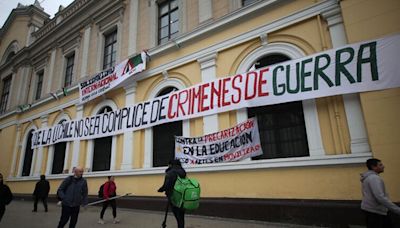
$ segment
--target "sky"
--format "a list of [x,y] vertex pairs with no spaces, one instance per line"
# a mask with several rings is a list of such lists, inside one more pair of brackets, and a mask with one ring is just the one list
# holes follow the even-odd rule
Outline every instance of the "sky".
[[[24,5],[30,5],[34,3],[36,1],[32,0],[0,0],[0,27],[2,27],[12,10],[13,9],[17,7],[18,3],[20,3]],[[41,5],[44,9],[44,11],[50,15],[50,18],[53,18],[55,13],[57,13],[60,5],[62,5],[65,7],[69,5],[74,0],[38,0]]]

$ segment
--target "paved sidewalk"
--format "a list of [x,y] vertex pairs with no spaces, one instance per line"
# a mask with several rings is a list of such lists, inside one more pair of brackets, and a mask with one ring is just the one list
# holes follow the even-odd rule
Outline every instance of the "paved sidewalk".
[[[122,221],[118,224],[112,224],[112,210],[109,206],[104,217],[106,224],[102,225],[97,223],[100,211],[100,207],[89,207],[85,210],[81,209],[78,220],[77,228],[90,228],[94,227],[115,228],[160,228],[165,213],[153,211],[136,210],[120,208],[117,209],[118,218]],[[23,228],[27,227],[32,228],[53,228],[57,227],[61,212],[61,208],[54,203],[49,203],[49,212],[45,213],[41,202],[38,206],[38,213],[31,212],[33,207],[33,202],[29,201],[14,200],[7,208],[3,219],[0,223],[0,228]],[[212,227],[221,228],[303,228],[308,228],[311,226],[304,226],[288,224],[266,223],[266,222],[242,220],[228,219],[191,215],[186,215],[186,228],[208,228]],[[168,214],[167,227],[172,228],[178,227],[172,214]],[[68,228],[68,224],[64,227]]]

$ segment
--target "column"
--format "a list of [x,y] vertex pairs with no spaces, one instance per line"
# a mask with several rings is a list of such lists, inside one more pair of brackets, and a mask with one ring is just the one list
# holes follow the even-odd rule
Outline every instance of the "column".
[[132,55],[132,54],[136,53],[137,39],[138,25],[139,5],[139,1],[130,1],[129,16],[129,29],[128,34],[129,32],[128,49],[128,56]]
[[[79,162],[80,143],[80,142],[79,138],[78,140],[73,140],[73,149],[72,154],[71,165],[69,170],[70,172],[74,169],[72,168],[75,167],[79,166],[78,162]],[[76,119],[81,119],[83,116],[83,105],[76,105]]]
[[13,177],[15,173],[15,168],[17,155],[18,151],[21,146],[20,142],[21,126],[22,125],[18,124],[16,126],[16,139],[14,144],[13,153],[12,161],[9,172],[9,177]]
[[[351,152],[356,153],[370,152],[366,130],[364,123],[364,119],[358,94],[347,94],[343,96],[344,104],[348,126],[349,127]],[[346,34],[341,13],[340,5],[337,5],[336,7],[328,11],[322,13],[322,15],[327,21],[329,30],[331,37],[333,48],[341,47],[347,44]]]
[[[125,132],[124,134],[123,149],[123,157],[121,166],[121,170],[128,170],[132,169],[132,163],[133,163],[132,159],[134,156],[134,132]],[[124,86],[125,92],[125,106],[133,106],[135,103],[136,93],[137,83],[135,82],[129,86],[125,87]]]
[[32,35],[33,32],[35,32],[35,27],[36,29],[35,25],[31,24],[27,25],[29,26],[28,33],[27,32],[26,46],[30,46],[30,44],[31,44],[35,41],[35,37],[33,36]]
[[68,163],[70,151],[70,146],[71,142],[67,141],[69,142],[66,142],[65,154],[64,159],[63,174],[64,172],[65,171],[71,172],[68,169]]
[[[90,24],[87,28],[86,26],[83,36],[82,55],[82,60],[80,72],[80,76],[77,77],[77,81],[80,77],[85,77],[87,74],[87,68],[89,51],[90,41],[91,26]],[[77,55],[76,58],[78,59]]]
[[156,1],[148,1],[150,2],[149,13],[149,23],[150,25],[147,31],[148,31],[149,43],[148,42],[150,48],[153,47],[157,46],[158,40],[157,36],[158,32],[158,27],[157,29],[158,21],[157,23],[158,15],[158,10],[157,12],[158,7],[155,5],[157,4]]
[[21,80],[21,81],[18,98],[18,104],[24,104],[28,103],[29,91],[29,83],[31,80],[32,69],[30,65],[26,65],[28,66],[24,66],[22,70],[22,76],[23,80]]
[[[37,149],[35,166],[34,171],[34,176],[39,176],[41,173],[41,168],[43,160],[43,147],[38,147]],[[41,119],[42,125],[41,123],[41,128],[45,128],[47,127],[48,119],[48,115],[44,115],[46,116],[42,116]]]
[[54,76],[54,68],[55,64],[56,52],[57,48],[54,48],[51,52],[50,57],[50,61],[48,66],[49,66],[48,74],[45,76],[47,77],[47,81],[46,78],[43,79],[46,80],[47,82],[47,88],[46,93],[44,93],[42,90],[42,94],[51,93],[52,80]]
[[[199,62],[201,71],[202,81],[203,83],[209,81],[216,79],[216,61],[217,55],[216,53],[198,59],[197,61]],[[218,114],[213,115],[204,116],[203,118],[203,134],[207,134],[218,131]]]
[[199,24],[212,18],[212,0],[200,0],[202,1],[198,1],[199,7]]
[[48,147],[48,155],[46,169],[45,173],[46,175],[50,175],[52,172],[52,166],[54,158],[54,145],[52,145]]
[[116,60],[116,64],[117,64],[121,61],[122,49],[122,42],[123,30],[122,21],[122,17],[121,15],[121,20],[118,20],[117,25],[117,44],[116,42],[117,47]]

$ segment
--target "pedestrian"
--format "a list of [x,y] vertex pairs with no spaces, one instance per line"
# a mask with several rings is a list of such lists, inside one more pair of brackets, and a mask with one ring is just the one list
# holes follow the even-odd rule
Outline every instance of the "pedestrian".
[[100,224],[105,224],[105,222],[103,219],[106,208],[107,210],[108,205],[111,205],[112,209],[113,217],[113,223],[115,224],[120,222],[118,218],[117,220],[116,203],[116,199],[113,199],[109,200],[109,198],[117,196],[116,195],[116,190],[117,188],[114,180],[115,180],[114,176],[108,176],[108,180],[104,183],[103,190],[103,199],[106,200],[103,203],[102,209],[100,214],[100,218],[98,222]]
[[[58,196],[57,194],[58,203],[57,201],[57,206],[61,206],[62,205],[62,201]],[[72,174],[74,174],[76,168],[75,165],[72,169]]]
[[7,205],[12,201],[13,197],[12,193],[9,187],[3,183],[3,176],[0,172],[0,223],[6,210],[6,205]]
[[47,200],[50,189],[50,185],[48,181],[45,179],[45,175],[41,175],[40,178],[40,179],[36,184],[33,194],[34,200],[34,208],[32,212],[37,212],[37,206],[38,200],[41,200],[44,206],[45,210],[45,212],[48,212],[48,209]]
[[165,192],[166,195],[168,200],[169,205],[172,209],[172,211],[176,219],[178,226],[178,228],[184,228],[184,218],[185,212],[183,208],[181,208],[174,206],[171,202],[172,191],[178,176],[181,178],[185,178],[186,176],[186,171],[182,168],[181,163],[178,159],[175,159],[170,161],[168,167],[165,172],[166,172],[164,182],[162,186],[158,189],[158,192]]
[[400,207],[391,202],[385,189],[384,180],[378,175],[384,172],[384,166],[382,162],[378,159],[373,158],[367,160],[366,165],[369,170],[361,174],[362,190],[362,194],[363,196],[361,204],[361,208],[366,216],[366,222],[367,228],[387,228],[391,227],[391,223],[390,219],[387,214],[389,210],[395,213],[400,215]]
[[88,203],[88,188],[86,180],[82,177],[83,173],[83,168],[77,166],[74,171],[74,175],[69,177],[65,178],[61,185],[59,187],[57,193],[58,197],[62,200],[62,210],[60,220],[57,228],[63,228],[70,219],[69,228],[74,228],[77,222],[81,204],[84,208]]

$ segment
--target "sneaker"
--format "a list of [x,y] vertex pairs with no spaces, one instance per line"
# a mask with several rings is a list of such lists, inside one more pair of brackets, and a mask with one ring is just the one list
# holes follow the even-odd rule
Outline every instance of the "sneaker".
[[98,223],[101,224],[105,224],[104,220],[103,219],[99,219]]
[[116,224],[120,222],[120,220],[116,218],[114,218],[113,223]]

